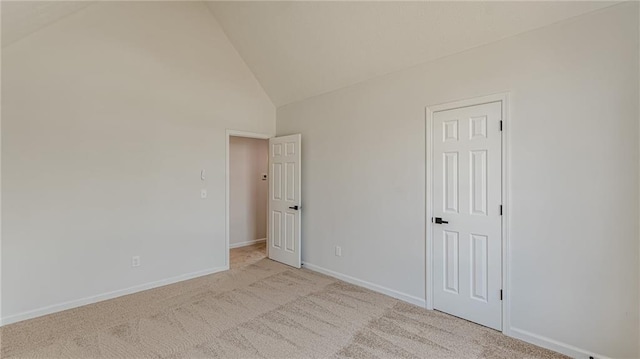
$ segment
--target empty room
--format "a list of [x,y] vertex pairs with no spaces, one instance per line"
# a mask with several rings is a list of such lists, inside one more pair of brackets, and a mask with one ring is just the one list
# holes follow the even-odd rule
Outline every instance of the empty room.
[[0,3],[1,34],[0,93],[0,358],[533,358],[640,359],[640,1],[4,1]]

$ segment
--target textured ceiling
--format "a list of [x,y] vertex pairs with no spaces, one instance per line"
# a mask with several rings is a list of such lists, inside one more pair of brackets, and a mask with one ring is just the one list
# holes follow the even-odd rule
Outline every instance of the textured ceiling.
[[276,106],[282,105],[347,86],[364,80],[435,59],[612,5],[612,2],[390,2],[208,2],[209,6],[237,50],[254,73]]

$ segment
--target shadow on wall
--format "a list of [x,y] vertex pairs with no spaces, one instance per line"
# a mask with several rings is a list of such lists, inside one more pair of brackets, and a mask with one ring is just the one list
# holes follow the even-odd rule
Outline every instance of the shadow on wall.
[[230,248],[245,246],[266,238],[267,224],[267,215],[268,183],[267,177],[268,169],[268,140],[230,136],[230,161],[229,165],[230,193],[229,207],[230,211]]

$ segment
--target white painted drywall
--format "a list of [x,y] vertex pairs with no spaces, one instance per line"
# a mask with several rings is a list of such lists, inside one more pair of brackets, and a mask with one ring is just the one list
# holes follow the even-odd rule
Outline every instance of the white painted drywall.
[[48,1],[3,1],[0,5],[2,8],[2,29],[1,36],[2,47],[5,47],[65,17],[90,5],[90,1]]
[[[303,133],[303,262],[413,297],[425,298],[425,106],[507,91],[511,92],[510,153],[511,203],[506,205],[511,217],[511,293],[511,334],[576,355],[592,353],[618,358],[638,357],[639,215],[638,3],[626,3],[369,81],[279,108],[277,119],[277,134]],[[336,244],[342,246],[342,257],[333,256]]]
[[[3,309],[2,300],[2,260],[1,262],[2,254],[2,198],[2,190],[1,192],[2,184],[2,150],[1,152],[2,146],[2,120],[1,122],[2,116],[0,112],[0,325],[3,325],[2,314],[2,307]],[[1,55],[0,58],[0,84],[2,83],[2,78],[1,74],[2,62]],[[2,15],[2,6],[0,3],[0,28],[2,21],[1,22]],[[0,103],[2,98],[2,86],[0,85]]]
[[230,136],[230,142],[229,180],[230,194],[229,206],[230,224],[230,247],[236,247],[266,238],[267,224],[268,181],[261,178],[262,174],[268,174],[268,140],[242,137]]
[[[225,269],[225,174],[226,128],[271,134],[275,133],[275,108],[203,3],[195,2],[98,2],[4,48],[2,52],[2,207],[2,306],[3,320],[14,321],[192,275]],[[141,255],[141,267],[131,268],[131,256]],[[200,199],[200,189],[208,189],[208,199]],[[200,169],[207,169],[207,179],[201,182]]]

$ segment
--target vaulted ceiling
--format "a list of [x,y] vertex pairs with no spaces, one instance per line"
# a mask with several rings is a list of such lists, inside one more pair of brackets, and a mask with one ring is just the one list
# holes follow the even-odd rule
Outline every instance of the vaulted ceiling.
[[[371,78],[446,56],[615,4],[615,2],[551,1],[520,2],[516,1],[498,2],[402,2],[396,1],[374,2],[355,2],[321,1],[315,2],[227,1],[221,2],[209,1],[207,5],[276,106],[283,105],[350,85]],[[2,47],[6,46],[91,4],[91,1],[54,1],[48,2],[2,1]]]
[[371,78],[442,57],[608,6],[612,2],[519,2],[515,1],[479,2],[393,2],[330,2],[207,2],[237,50],[254,73],[276,106],[282,105],[347,86]]
[[5,47],[22,38],[27,36],[36,31],[90,5],[90,1],[6,1],[2,0],[2,47]]

